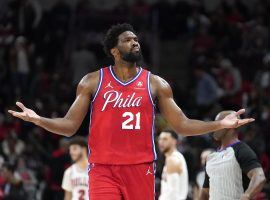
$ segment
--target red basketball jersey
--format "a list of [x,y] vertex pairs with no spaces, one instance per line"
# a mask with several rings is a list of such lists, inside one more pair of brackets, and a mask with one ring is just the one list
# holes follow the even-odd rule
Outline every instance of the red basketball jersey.
[[150,162],[156,159],[156,154],[154,144],[154,126],[155,106],[152,99],[150,88],[150,72],[141,68],[133,79],[127,82],[123,82],[117,78],[113,71],[112,66],[100,69],[100,78],[97,91],[93,97],[91,107],[89,135],[88,141],[89,149],[89,163],[112,164],[134,164]]

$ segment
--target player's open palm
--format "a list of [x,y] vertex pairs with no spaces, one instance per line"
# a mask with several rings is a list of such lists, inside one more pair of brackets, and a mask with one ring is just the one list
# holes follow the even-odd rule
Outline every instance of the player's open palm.
[[8,110],[9,113],[13,115],[13,116],[21,119],[25,121],[32,122],[36,124],[40,117],[40,116],[36,114],[33,110],[30,109],[25,107],[21,102],[16,102],[16,105],[21,108],[22,112],[12,111],[14,110]]
[[228,115],[223,119],[221,121],[223,127],[226,128],[236,128],[249,123],[254,121],[256,119],[250,118],[240,119],[240,115],[244,114],[245,113],[245,109],[242,109],[236,112],[234,112]]

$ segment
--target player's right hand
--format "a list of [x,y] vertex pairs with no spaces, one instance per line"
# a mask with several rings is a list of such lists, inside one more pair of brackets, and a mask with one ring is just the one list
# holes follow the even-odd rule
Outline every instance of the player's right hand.
[[39,119],[40,121],[40,116],[36,114],[33,110],[27,108],[20,102],[16,102],[16,105],[21,108],[22,112],[17,112],[12,110],[8,110],[9,113],[13,115],[13,116],[21,119],[25,121],[31,122],[37,124],[38,124]]

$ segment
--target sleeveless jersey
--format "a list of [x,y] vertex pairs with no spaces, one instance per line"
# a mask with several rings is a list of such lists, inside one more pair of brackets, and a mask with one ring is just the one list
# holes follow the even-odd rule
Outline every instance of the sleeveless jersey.
[[152,99],[150,88],[150,72],[141,68],[139,68],[137,75],[132,79],[127,82],[121,82],[114,73],[112,66],[100,69],[100,78],[97,91],[93,97],[91,105],[91,111],[88,142],[89,148],[89,163],[110,164],[114,164],[118,165],[125,164],[135,164],[151,162],[156,159],[156,154],[154,146],[154,126],[155,106]]
[[182,166],[182,170],[181,174],[176,173],[170,174],[168,176],[167,170],[167,166],[165,165],[163,169],[162,175],[161,186],[161,193],[159,199],[160,200],[186,200],[188,195],[189,180],[188,179],[188,171],[185,158],[184,157],[180,152],[176,151],[172,153],[175,156],[181,161]]
[[65,171],[62,183],[62,187],[63,189],[72,193],[72,200],[79,200],[84,199],[82,200],[87,200],[89,199],[88,196],[89,192],[88,191],[88,173],[87,169],[85,170],[81,170],[75,165],[77,164],[74,164],[71,166]]

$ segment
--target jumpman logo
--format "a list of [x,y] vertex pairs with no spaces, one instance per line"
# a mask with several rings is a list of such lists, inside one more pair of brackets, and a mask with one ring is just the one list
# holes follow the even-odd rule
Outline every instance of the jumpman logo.
[[147,169],[146,175],[150,175],[148,174],[152,175],[152,173],[149,165],[148,171]]
[[111,80],[105,88],[113,88],[111,85]]

